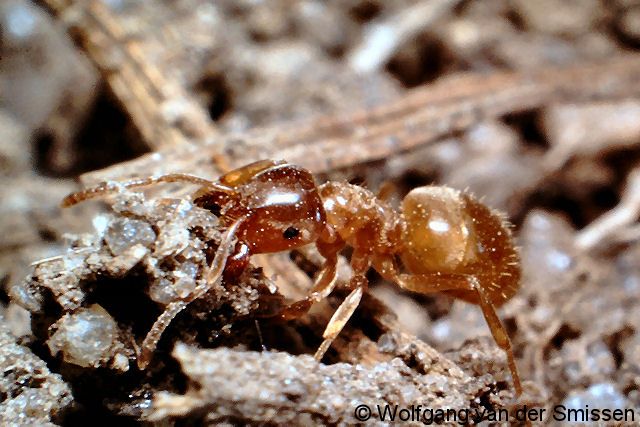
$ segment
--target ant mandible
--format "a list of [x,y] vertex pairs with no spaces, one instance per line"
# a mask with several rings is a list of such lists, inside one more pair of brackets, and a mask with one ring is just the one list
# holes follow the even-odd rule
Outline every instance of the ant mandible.
[[[509,338],[495,310],[517,292],[520,278],[519,257],[512,240],[510,228],[503,217],[468,194],[443,186],[426,186],[413,189],[403,200],[400,214],[364,187],[333,181],[316,187],[313,176],[308,170],[282,161],[262,160],[232,171],[213,181],[186,174],[169,174],[156,177],[132,180],[114,185],[105,184],[69,195],[61,202],[64,207],[122,188],[140,187],[165,182],[185,182],[201,186],[192,196],[193,204],[215,213],[225,230],[213,260],[200,283],[189,296],[168,304],[143,341],[137,362],[142,370],[148,365],[161,335],[176,315],[191,302],[203,296],[217,281],[238,275],[247,267],[251,254],[286,251],[314,243],[325,260],[313,287],[305,298],[284,308],[280,315],[285,320],[304,315],[314,303],[328,296],[335,287],[339,252],[347,245],[353,248],[351,263],[353,273],[348,286],[350,293],[334,313],[323,334],[324,340],[315,354],[316,360],[320,360],[353,314],[368,286],[366,273],[371,266],[384,278],[407,290],[419,293],[442,292],[480,306],[496,343],[505,351],[517,396],[521,394],[522,388]],[[400,271],[399,260],[407,271]]]

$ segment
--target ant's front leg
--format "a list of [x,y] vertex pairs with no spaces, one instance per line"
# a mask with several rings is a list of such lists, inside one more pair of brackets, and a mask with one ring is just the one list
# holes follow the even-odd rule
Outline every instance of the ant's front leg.
[[61,207],[67,207],[72,206],[86,200],[97,197],[102,195],[116,192],[122,189],[134,188],[148,186],[159,183],[165,183],[182,182],[201,185],[202,186],[227,193],[233,192],[231,189],[216,182],[189,174],[176,173],[162,175],[157,177],[141,178],[137,178],[122,182],[107,182],[66,196],[61,203]]
[[305,298],[286,307],[280,312],[279,317],[284,320],[289,320],[297,318],[307,313],[313,304],[325,298],[332,292],[335,287],[337,279],[337,274],[338,254],[344,247],[344,242],[340,240],[335,242],[329,243],[318,241],[316,244],[318,250],[325,260],[321,268],[314,285]]
[[200,298],[222,279],[223,274],[227,261],[231,254],[234,247],[234,241],[237,230],[245,219],[244,217],[237,220],[228,228],[222,236],[218,249],[211,264],[203,274],[204,278],[196,287],[191,294],[186,297],[168,304],[163,312],[154,323],[150,330],[143,341],[137,360],[139,369],[145,369],[148,364],[151,360],[152,356],[163,333],[174,318],[192,302]]
[[223,278],[226,283],[232,282],[240,277],[249,265],[251,254],[250,248],[248,244],[242,241],[238,241],[235,245],[235,247],[233,251],[226,261],[226,265],[223,272]]

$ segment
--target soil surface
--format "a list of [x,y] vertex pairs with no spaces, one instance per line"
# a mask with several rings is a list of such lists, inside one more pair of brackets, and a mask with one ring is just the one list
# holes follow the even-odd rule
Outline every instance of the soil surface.
[[[426,423],[502,425],[524,423],[522,406],[533,424],[569,425],[576,421],[640,424],[640,28],[640,2],[632,0],[440,0],[317,0],[136,2],[131,0],[104,0],[95,2],[4,0],[0,6],[0,312],[0,425],[76,425],[110,423],[162,425],[241,424],[271,425],[352,424]],[[286,304],[307,294],[323,261],[315,248],[252,257],[250,266],[237,277],[217,282],[168,322],[145,370],[137,367],[143,340],[165,308],[207,283],[203,274],[215,257],[226,227],[212,211],[192,204],[193,184],[174,184],[125,190],[118,181],[180,171],[216,180],[225,170],[265,158],[287,159],[312,170],[317,182],[346,181],[380,192],[395,209],[410,190],[420,185],[445,185],[472,193],[511,222],[523,272],[519,292],[497,311],[511,339],[524,390],[517,398],[504,352],[495,344],[479,307],[444,295],[416,295],[369,273],[369,292],[320,364],[312,357],[332,314],[348,294],[350,250],[339,261],[337,289],[297,320],[283,321],[276,316]],[[62,210],[63,196],[106,180],[112,195]]]

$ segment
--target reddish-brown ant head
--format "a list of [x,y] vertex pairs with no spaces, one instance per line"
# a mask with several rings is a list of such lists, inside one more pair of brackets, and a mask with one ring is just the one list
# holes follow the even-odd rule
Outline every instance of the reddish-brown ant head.
[[305,169],[282,162],[261,161],[233,171],[219,179],[220,184],[227,186],[234,191],[227,193],[218,191],[206,192],[202,191],[195,197],[195,203],[220,215],[226,223],[242,217],[246,218],[236,234],[239,240],[249,245],[251,253],[264,253],[284,251],[315,242],[326,227],[326,216],[312,174]]

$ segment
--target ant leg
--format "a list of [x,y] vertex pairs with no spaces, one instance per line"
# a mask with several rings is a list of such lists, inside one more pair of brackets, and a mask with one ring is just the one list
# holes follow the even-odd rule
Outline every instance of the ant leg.
[[325,259],[313,287],[305,298],[290,305],[284,308],[279,315],[282,320],[291,320],[307,313],[313,304],[325,298],[332,292],[335,287],[337,278],[337,272],[338,254],[345,244],[341,241],[329,244],[318,242],[317,246],[320,253]]
[[365,274],[369,266],[369,253],[353,253],[351,264],[354,272],[349,285],[353,290],[341,304],[331,318],[323,334],[324,340],[315,353],[314,357],[317,361],[321,361],[324,355],[335,339],[340,333],[357,308],[368,285],[368,281]]
[[512,377],[517,397],[522,394],[521,382],[512,349],[510,340],[495,310],[494,306],[483,288],[474,276],[459,274],[399,274],[395,266],[392,258],[378,257],[374,259],[374,267],[385,279],[395,281],[401,288],[420,293],[427,293],[451,290],[464,290],[477,292],[479,304],[496,344],[506,353],[508,364]]
[[397,280],[398,284],[405,289],[421,293],[434,292],[438,292],[448,290],[472,290],[477,292],[479,304],[496,344],[506,353],[509,369],[511,373],[516,393],[516,396],[521,396],[522,392],[521,382],[511,345],[510,339],[496,312],[493,304],[488,297],[484,289],[477,282],[473,276],[459,275],[456,279],[455,275],[439,275],[435,274],[425,275],[411,275],[401,274]]
[[495,308],[485,291],[480,285],[476,283],[475,287],[478,293],[480,302],[480,306],[486,321],[491,331],[493,338],[500,348],[506,353],[509,367],[513,381],[517,398],[522,394],[522,387],[521,382],[512,348],[511,341],[506,331],[495,310]]
[[61,207],[68,207],[89,199],[97,197],[104,194],[114,193],[123,188],[131,188],[142,187],[160,183],[183,182],[197,184],[225,192],[233,192],[230,188],[222,185],[213,181],[192,175],[180,173],[173,173],[156,177],[132,179],[128,181],[120,182],[107,182],[66,196],[61,203]]
[[347,297],[339,307],[331,318],[323,334],[324,340],[314,355],[314,357],[317,361],[321,361],[324,355],[346,324],[359,304],[363,295],[366,285],[366,278],[363,276],[357,279],[364,282],[365,284],[357,286]]
[[188,296],[180,300],[169,303],[163,312],[154,323],[150,330],[143,341],[137,362],[140,369],[145,369],[150,361],[160,339],[164,331],[178,314],[187,307],[189,303],[200,298],[215,284],[222,279],[222,274],[225,267],[227,258],[231,255],[231,248],[234,248],[233,241],[237,229],[244,220],[244,218],[240,218],[227,229],[221,238],[220,244],[211,265],[204,274],[205,280],[198,284],[192,293]]
[[468,280],[466,275],[447,273],[409,274],[401,274],[398,270],[392,257],[386,256],[378,256],[374,258],[373,264],[376,271],[385,279],[393,282],[399,285],[403,289],[418,293],[432,293],[451,290],[462,290],[475,291],[476,289]]

